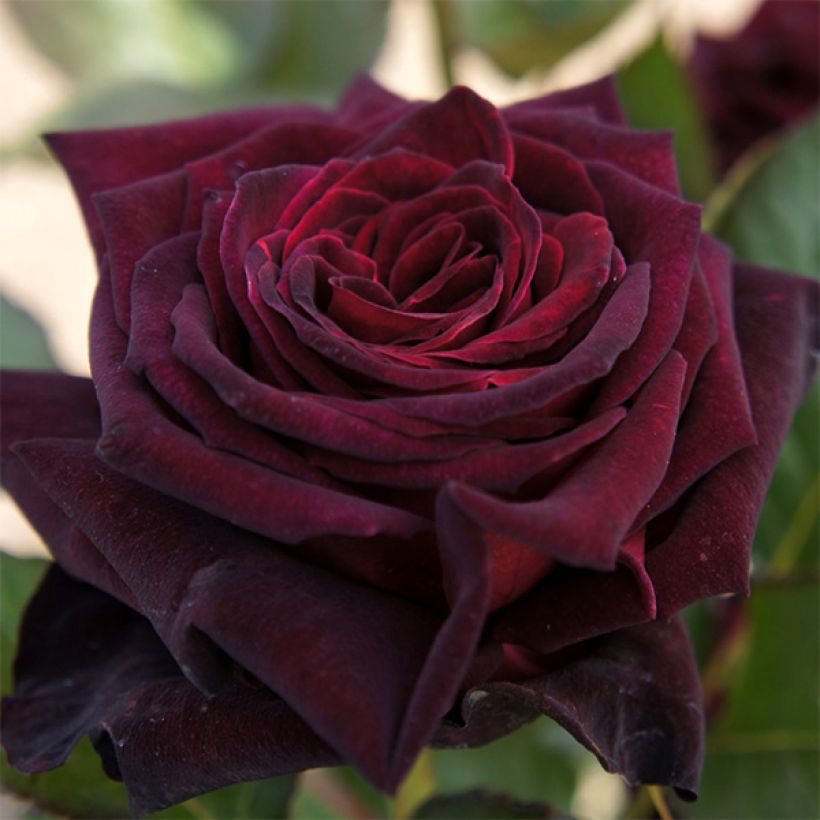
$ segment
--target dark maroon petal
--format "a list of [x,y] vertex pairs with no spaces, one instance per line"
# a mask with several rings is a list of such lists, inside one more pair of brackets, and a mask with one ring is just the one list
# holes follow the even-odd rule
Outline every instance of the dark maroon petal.
[[[719,329],[712,295],[707,284],[702,265],[699,261],[694,270],[680,333],[674,343],[674,347],[687,361],[687,374],[683,392],[682,406],[686,406],[693,387],[698,377],[704,359],[719,337]],[[722,271],[717,280],[721,282],[731,280],[730,266],[726,271]],[[703,237],[700,248],[700,256],[703,256]]]
[[604,219],[586,213],[570,215],[559,221],[554,230],[554,236],[561,244],[564,253],[560,280],[554,289],[536,304],[505,325],[480,337],[456,351],[446,351],[441,354],[472,362],[502,362],[509,358],[517,358],[534,351],[548,349],[558,331],[563,331],[578,315],[591,306],[608,280],[613,249],[613,240]]
[[489,682],[466,693],[462,706],[463,726],[444,724],[434,739],[437,746],[481,745],[542,714],[548,714],[595,754],[606,770],[620,773],[630,785],[655,784],[674,786],[686,799],[693,799],[698,789],[704,754],[704,720],[699,675],[686,630],[680,620],[672,619],[624,629],[582,645],[564,661],[557,657],[548,675],[519,683]]
[[343,153],[346,147],[358,138],[358,133],[319,122],[294,120],[290,122],[279,122],[260,129],[220,150],[185,164],[184,172],[188,185],[184,229],[189,230],[197,227],[201,221],[203,198],[207,190],[232,190],[239,177],[248,172],[264,168],[296,164],[320,165]]
[[818,289],[813,281],[746,264],[735,265],[734,309],[737,333],[758,443],[745,448],[709,473],[683,501],[677,525],[665,541],[647,553],[646,563],[658,595],[659,612],[675,612],[694,600],[726,592],[748,592],[749,554],[760,511],[777,458],[795,411],[811,380],[815,366],[811,353],[817,346]]
[[628,262],[644,261],[650,264],[652,280],[649,309],[638,339],[620,358],[602,387],[594,406],[599,409],[619,404],[633,395],[660,363],[672,347],[681,327],[694,269],[700,234],[700,208],[685,202],[603,163],[589,163],[590,175],[604,199],[609,226],[615,237],[616,244]]
[[[732,310],[732,261],[728,250],[710,237],[703,236],[700,248],[701,264],[717,326],[717,339],[698,371],[690,401],[683,416],[667,474],[662,485],[647,507],[639,523],[647,521],[673,504],[683,492],[711,469],[737,451],[757,442],[757,435],[749,406],[749,399],[740,359]],[[692,281],[694,293],[690,293],[690,304],[696,293],[697,278]],[[675,344],[679,350],[682,346],[680,337]],[[684,319],[684,331],[688,327]]]
[[[438,101],[413,110],[357,149],[355,155],[362,157],[382,153],[398,147],[441,160],[456,168],[475,159],[481,159],[501,164],[509,174],[513,172],[514,152],[509,134],[500,114],[496,108],[466,87],[455,87]],[[458,139],[453,139],[453,134],[458,134]]]
[[620,101],[613,74],[590,83],[559,91],[537,98],[518,103],[504,109],[504,114],[536,114],[556,109],[567,109],[590,107],[598,118],[606,122],[618,125],[626,125],[626,119]]
[[[174,341],[174,349],[178,356],[208,382],[226,404],[231,407],[242,417],[276,432],[335,451],[379,461],[391,462],[402,458],[425,459],[449,458],[484,446],[488,443],[478,438],[445,434],[429,439],[413,436],[415,424],[408,420],[403,429],[400,417],[388,408],[382,415],[376,405],[371,413],[358,402],[319,397],[306,393],[287,393],[254,380],[221,355],[214,345],[213,330],[207,327],[207,306],[203,304],[204,294],[189,286],[173,318],[177,332]],[[422,435],[444,431],[422,424]]]
[[[484,622],[489,586],[486,552],[478,542],[471,546],[442,540],[440,544],[442,565],[450,588],[451,613],[442,621],[434,611],[303,564],[272,548],[261,554],[235,554],[196,573],[185,606],[196,626],[278,693],[345,756],[384,789],[394,790],[441,718],[450,709],[458,687],[465,674]],[[273,628],[287,622],[287,631]]]
[[62,540],[70,535],[66,530],[64,517],[32,479],[29,472],[11,449],[21,441],[42,436],[97,438],[100,428],[99,410],[92,380],[58,373],[15,371],[2,371],[0,382],[0,480],[47,543],[53,540]]
[[186,191],[185,177],[181,170],[143,180],[128,186],[96,194],[93,199],[97,209],[107,252],[115,313],[119,326],[128,333],[130,321],[130,304],[132,280],[135,265],[152,247],[178,234],[182,223]]
[[564,148],[576,158],[587,161],[600,160],[636,178],[676,196],[680,196],[672,132],[644,132],[592,120],[576,112],[561,110],[549,110],[539,113],[509,109],[504,114],[513,135],[524,135],[545,143],[554,143]]
[[97,215],[91,201],[92,194],[178,169],[186,162],[216,150],[271,122],[286,120],[297,114],[323,121],[330,116],[315,109],[293,107],[248,109],[194,119],[147,126],[47,134],[45,140],[66,170],[80,204],[95,249],[99,257],[104,246]]
[[401,460],[394,463],[380,463],[319,451],[309,453],[308,459],[343,480],[410,489],[437,489],[450,480],[461,481],[482,489],[503,492],[515,492],[528,480],[540,474],[554,475],[559,470],[566,467],[588,447],[610,433],[627,413],[621,408],[613,409],[567,432],[539,442],[511,445],[503,443],[460,456],[438,461],[423,461]]
[[589,178],[583,162],[564,149],[554,144],[529,137],[522,134],[513,133],[516,166],[513,180],[526,201],[532,206],[557,213],[567,214],[579,211],[602,215],[604,211],[602,200]]
[[464,486],[451,485],[443,491],[451,495],[462,511],[486,528],[539,549],[565,563],[600,569],[613,569],[619,549],[636,518],[663,478],[674,439],[679,413],[679,401],[686,364],[674,350],[647,385],[623,422],[601,444],[590,457],[581,463],[542,500],[522,503],[508,502]]
[[128,343],[127,366],[137,375],[144,373],[153,387],[198,432],[209,447],[222,449],[300,479],[325,487],[339,488],[274,437],[237,417],[231,409],[225,406],[207,383],[177,360],[172,351],[174,331],[171,316],[187,285],[197,281],[196,254],[197,233],[191,232],[176,237],[157,246],[141,260],[133,276],[132,328]]
[[[317,567],[297,561],[268,543],[132,482],[101,465],[82,442],[39,440],[17,445],[24,459],[53,499],[87,533],[132,590],[139,606],[150,618],[188,675],[209,689],[219,680],[218,660],[202,638],[203,634],[280,694],[326,738],[386,790],[395,787],[451,703],[468,664],[484,618],[488,580],[466,564],[469,554],[460,546],[442,544],[442,560],[453,579],[452,614],[442,622],[434,611],[327,573]],[[288,623],[287,630],[270,629],[272,624]],[[486,561],[476,544],[475,562]]]
[[0,392],[0,427],[2,442],[0,446],[0,480],[54,555],[68,570],[77,576],[91,580],[103,589],[129,604],[133,602],[133,596],[93,544],[65,516],[39,485],[11,448],[29,439],[45,436],[84,437],[91,445],[100,433],[99,411],[92,380],[56,373],[3,371]]
[[[203,239],[210,251],[218,241],[218,258],[211,256],[204,260],[207,282],[223,280],[225,289],[255,349],[282,386],[291,389],[299,389],[301,381],[281,355],[276,342],[252,304],[244,266],[246,253],[256,241],[269,234],[282,222],[289,228],[303,213],[306,208],[349,169],[349,163],[333,161],[320,170],[313,166],[284,166],[245,174],[237,183],[237,190],[224,217],[220,210],[208,224],[209,232]],[[222,291],[220,285],[209,285],[209,290]],[[231,350],[225,349],[231,359],[236,359]],[[222,301],[221,293],[217,305]]]
[[539,584],[527,594],[497,613],[489,633],[493,639],[508,644],[520,645],[536,652],[547,654],[584,640],[653,619],[656,613],[645,587],[625,565],[619,564],[611,573],[568,567],[557,567]]
[[239,363],[243,360],[246,331],[229,293],[219,253],[223,223],[233,198],[232,192],[227,191],[209,191],[204,198],[200,228],[200,238],[197,250],[197,266],[206,287],[216,326],[220,349],[231,359]]
[[335,108],[339,124],[369,133],[367,126],[370,121],[374,119],[381,121],[385,115],[393,114],[397,116],[408,104],[407,100],[389,91],[373,79],[369,74],[360,73],[350,85]]
[[545,406],[552,401],[600,378],[609,372],[617,356],[634,342],[646,315],[649,285],[648,268],[641,264],[630,269],[587,337],[559,362],[542,368],[540,373],[526,380],[494,390],[471,393],[387,399],[384,404],[407,415],[448,423],[475,427],[500,418],[520,415]]
[[123,367],[125,339],[114,323],[107,280],[103,277],[99,282],[92,318],[92,366],[103,415],[103,434],[97,446],[97,455],[129,476],[234,523],[277,540],[293,542],[324,533],[374,535],[381,531],[407,537],[425,526],[416,516],[354,496],[340,493],[304,482],[238,457],[206,447],[202,441],[167,417],[140,380]]
[[141,816],[231,783],[283,775],[317,766],[335,765],[341,761],[291,709],[267,690],[233,683],[217,696],[208,699],[184,679],[146,620],[98,590],[69,578],[57,567],[52,567],[24,616],[18,659],[15,666],[16,692],[3,702],[3,740],[13,766],[34,773],[60,765],[83,735],[90,734],[110,775],[124,780],[133,814]]

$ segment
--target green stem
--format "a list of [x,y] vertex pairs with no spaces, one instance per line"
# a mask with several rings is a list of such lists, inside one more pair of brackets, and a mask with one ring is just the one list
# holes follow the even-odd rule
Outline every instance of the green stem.
[[455,84],[454,69],[454,58],[459,46],[458,27],[457,21],[458,13],[453,0],[431,0],[435,19],[439,50],[445,79],[447,86],[451,87]]
[[773,577],[784,578],[791,573],[804,547],[808,542],[817,517],[820,506],[820,475],[818,475],[807,489],[794,515],[769,564],[769,572]]
[[666,801],[662,787],[655,785],[650,785],[646,787],[656,812],[661,820],[673,820],[673,816]]

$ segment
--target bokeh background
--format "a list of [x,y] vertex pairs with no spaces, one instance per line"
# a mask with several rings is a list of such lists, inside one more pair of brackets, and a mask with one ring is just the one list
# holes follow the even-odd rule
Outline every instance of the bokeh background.
[[[724,175],[685,66],[698,33],[729,39],[754,15],[760,0],[6,0],[0,4],[0,295],[0,357],[4,366],[51,367],[87,374],[86,327],[95,277],[93,259],[68,184],[37,138],[44,131],[150,122],[250,104],[301,99],[329,106],[358,71],[369,71],[388,88],[407,97],[437,97],[452,83],[465,83],[499,105],[616,72],[631,123],[646,128],[675,128],[683,189],[687,198],[705,203],[704,222],[745,258],[811,275],[819,274],[820,150],[816,114],[765,138]],[[720,601],[700,605],[689,612],[712,718],[702,798],[692,806],[666,799],[675,817],[819,817],[820,727],[818,723],[818,486],[817,395],[804,406],[785,452],[756,543],[752,602]],[[235,788],[164,813],[179,818],[279,816],[288,800],[292,817],[411,817],[434,794],[461,794],[477,787],[588,818],[651,817],[658,809],[648,791],[630,792],[563,732],[544,719],[487,748],[468,752],[435,752],[424,757],[397,799],[387,802],[346,770],[307,773],[294,793],[273,787]],[[0,817],[117,817],[126,812],[122,789],[105,781],[87,743],[64,770],[27,779],[2,766]],[[10,689],[10,665],[20,608],[41,571],[42,545],[5,495],[0,496],[0,546],[9,555],[32,557],[26,562],[2,559],[2,691]],[[489,816],[543,816],[502,801]],[[459,807],[421,816],[476,816],[468,801]]]

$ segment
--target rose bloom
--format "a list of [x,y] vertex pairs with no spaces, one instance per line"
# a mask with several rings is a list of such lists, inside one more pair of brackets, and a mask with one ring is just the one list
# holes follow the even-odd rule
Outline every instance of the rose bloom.
[[820,3],[815,0],[765,0],[747,25],[732,37],[721,39],[698,37],[689,65],[689,69],[718,150],[719,165],[723,171],[757,140],[809,114],[820,102]]
[[92,380],[47,373],[6,373],[3,380],[3,480],[57,559],[24,616],[14,695],[4,701],[4,741],[13,765],[29,773],[59,766],[82,736],[89,734],[111,776],[124,779],[135,814],[147,812],[229,783],[348,762],[384,791],[394,791],[423,747],[480,745],[546,713],[629,782],[669,784],[694,797],[703,755],[703,712],[697,668],[678,610],[705,596],[748,592],[750,542],[779,448],[812,372],[808,353],[818,295],[809,280],[732,261],[727,248],[700,232],[700,209],[680,198],[670,135],[629,130],[610,79],[498,110],[467,88],[455,88],[437,102],[407,102],[362,77],[332,112],[300,107],[247,110],[155,126],[52,135],[47,139],[75,185],[101,270],[91,323]]

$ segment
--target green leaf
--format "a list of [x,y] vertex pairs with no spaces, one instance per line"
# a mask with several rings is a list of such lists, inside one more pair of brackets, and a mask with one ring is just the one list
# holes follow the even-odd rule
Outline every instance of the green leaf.
[[709,201],[704,219],[707,228],[731,245],[739,257],[760,264],[813,276],[820,274],[820,114],[790,132],[783,138],[757,148],[741,161]]
[[82,80],[117,77],[147,76],[182,83],[202,83],[215,82],[232,75],[242,56],[242,45],[226,27],[196,4],[180,0],[149,2],[142,0],[11,0],[7,5],[35,47],[64,70]]
[[433,797],[418,809],[412,816],[416,820],[429,819],[442,820],[510,820],[514,818],[554,818],[559,817],[551,807],[542,804],[522,802],[504,794],[490,793],[480,788],[462,794]]
[[43,329],[29,313],[0,294],[0,366],[4,368],[31,369],[58,369],[51,349],[50,344]]
[[0,679],[4,693],[11,691],[12,679],[11,669],[16,650],[18,630],[23,611],[28,600],[36,588],[48,565],[44,559],[17,558],[0,551],[0,617],[0,664],[2,668]]
[[820,432],[817,421],[820,416],[820,385],[816,385],[796,415],[792,429],[785,443],[762,513],[753,548],[753,566],[755,576],[783,578],[797,569],[817,569],[820,558],[820,525],[818,521],[820,502]]
[[300,820],[336,820],[347,817],[368,818],[390,818],[398,816],[395,811],[395,802],[378,790],[353,769],[345,766],[315,770],[303,773],[299,778],[297,787],[291,803],[291,816]]
[[779,588],[756,589],[749,602],[750,632],[747,657],[729,690],[727,712],[709,737],[704,776],[699,801],[684,808],[686,816],[708,818],[804,818],[820,816],[817,773],[820,768],[820,718],[817,699],[820,663],[820,627],[818,623],[818,588],[817,584]]
[[569,811],[579,768],[590,756],[576,741],[549,719],[541,718],[509,735],[483,747],[466,750],[436,750],[431,755],[439,794],[463,793],[478,789],[514,794],[517,799],[553,805],[563,811]]
[[692,201],[703,202],[713,187],[710,147],[706,129],[699,108],[685,74],[679,63],[670,55],[662,39],[658,37],[651,45],[617,73],[622,102],[626,110],[630,124],[634,127],[651,130],[673,129],[675,133],[675,147],[683,194]]
[[204,7],[231,28],[243,46],[243,71],[253,84],[274,90],[300,94],[321,91],[330,101],[349,83],[356,73],[367,69],[376,57],[384,36],[388,3],[381,0],[290,0],[273,3],[262,3],[255,0],[205,0]]
[[462,41],[484,51],[501,69],[517,77],[532,68],[546,68],[594,36],[628,6],[627,0],[611,0],[605,3],[597,0],[472,0],[458,0],[456,7]]
[[290,803],[294,789],[295,778],[288,776],[237,784],[199,796],[180,805],[152,815],[157,818],[178,818],[182,820],[193,818],[200,820],[232,820],[236,818],[267,818],[274,820],[287,817]]

